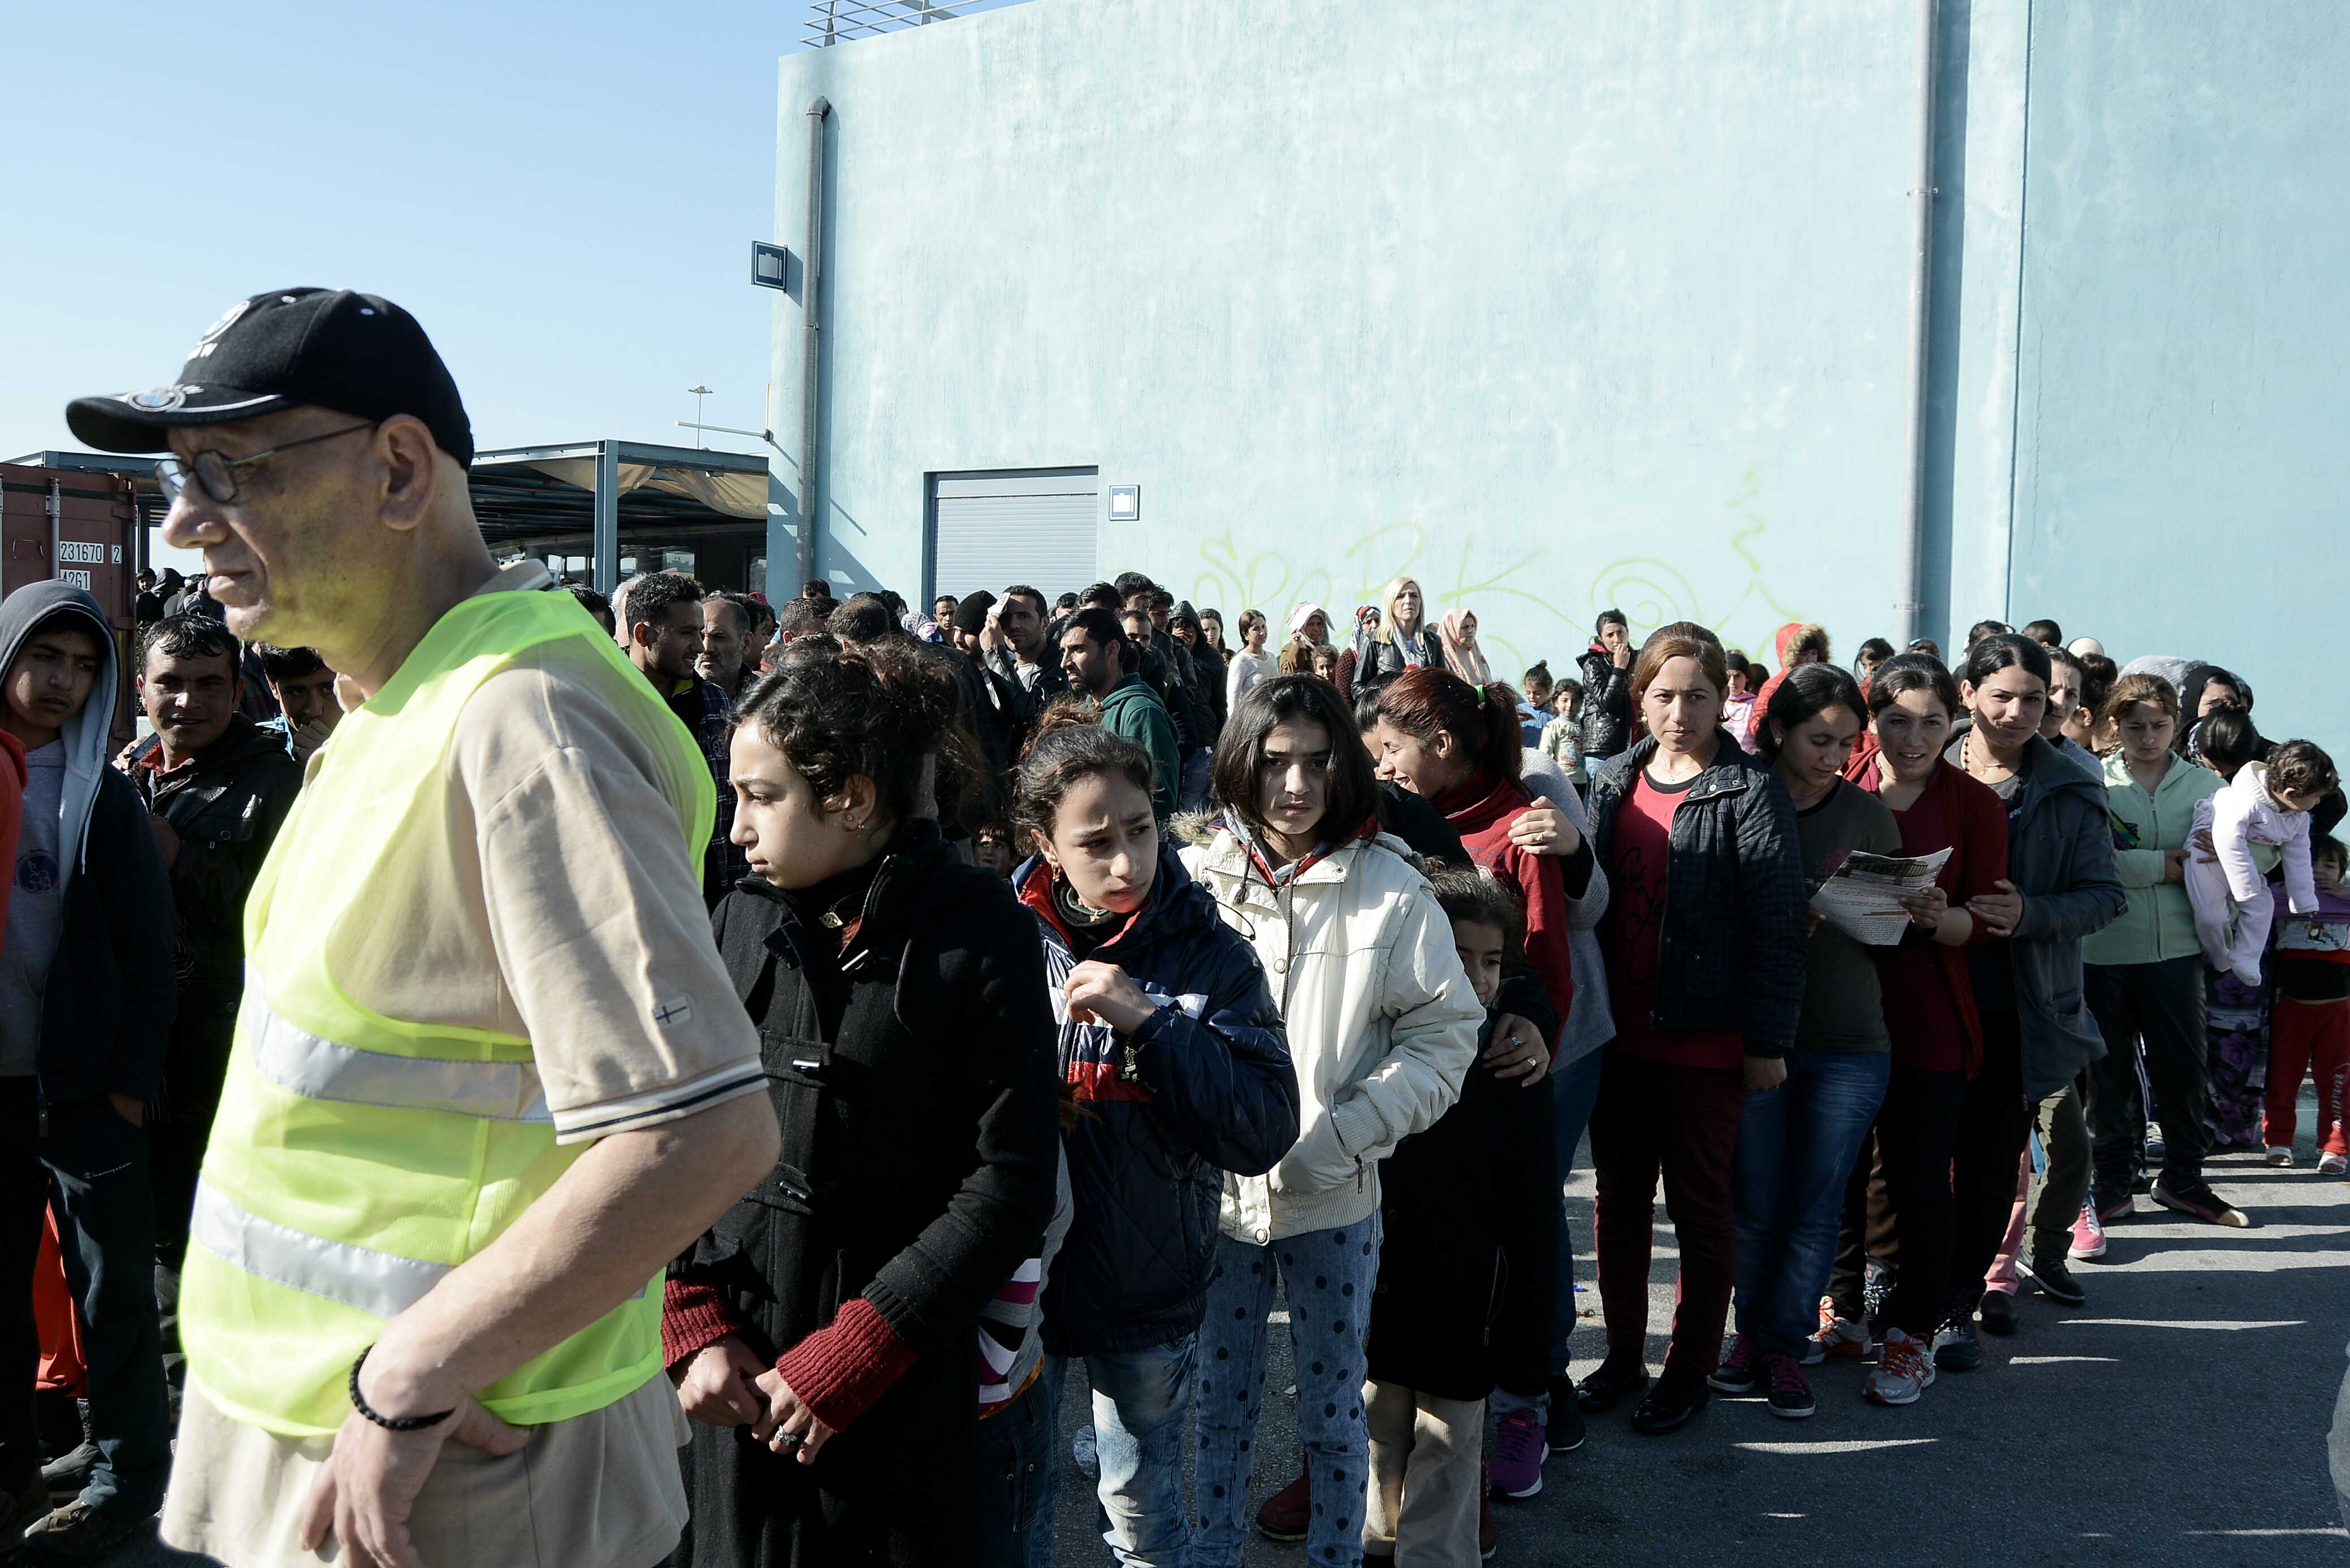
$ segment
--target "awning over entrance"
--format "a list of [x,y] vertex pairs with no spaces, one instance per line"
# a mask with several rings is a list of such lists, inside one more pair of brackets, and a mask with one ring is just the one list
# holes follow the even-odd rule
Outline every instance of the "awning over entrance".
[[771,501],[768,461],[762,455],[605,440],[485,452],[477,454],[469,477],[475,513],[493,552],[503,560],[522,555],[552,561],[558,574],[587,578],[606,593],[626,576],[671,566],[694,572],[712,587],[762,590]]

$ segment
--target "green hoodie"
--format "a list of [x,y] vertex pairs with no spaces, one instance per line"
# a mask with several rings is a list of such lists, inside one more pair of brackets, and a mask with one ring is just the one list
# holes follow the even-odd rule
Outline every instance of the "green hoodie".
[[2174,755],[2156,790],[2150,794],[2137,784],[2122,753],[2116,751],[2104,764],[2121,880],[2128,901],[2120,919],[2084,940],[2083,957],[2089,963],[2107,966],[2152,962],[2198,954],[2200,950],[2184,884],[2164,881],[2165,852],[2186,847],[2193,827],[2196,803],[2216,794],[2224,784],[2216,773]]
[[1139,744],[1151,758],[1154,772],[1153,800],[1154,813],[1162,835],[1177,808],[1180,780],[1180,766],[1173,722],[1168,710],[1139,675],[1128,674],[1101,701],[1101,726]]

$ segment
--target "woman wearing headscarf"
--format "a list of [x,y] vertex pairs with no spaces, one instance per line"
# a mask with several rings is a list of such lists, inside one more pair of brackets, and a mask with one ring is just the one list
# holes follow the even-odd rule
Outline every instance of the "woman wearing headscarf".
[[1490,666],[1477,638],[1477,621],[1474,612],[1461,607],[1446,613],[1438,636],[1448,669],[1472,686],[1484,684],[1493,680]]

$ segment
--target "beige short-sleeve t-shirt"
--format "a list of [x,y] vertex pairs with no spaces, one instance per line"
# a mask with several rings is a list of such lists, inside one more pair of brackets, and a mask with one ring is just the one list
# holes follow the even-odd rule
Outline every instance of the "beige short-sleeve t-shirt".
[[686,846],[696,789],[710,786],[699,753],[655,747],[640,731],[643,708],[628,704],[624,681],[640,680],[582,641],[566,639],[531,650],[483,683],[460,715],[447,764],[449,851],[395,857],[369,897],[369,918],[332,939],[328,963],[355,1002],[395,1019],[515,1034],[529,1040],[560,1140],[573,1143],[690,1115],[764,1085],[755,1033],[718,957],[700,883],[700,846]]

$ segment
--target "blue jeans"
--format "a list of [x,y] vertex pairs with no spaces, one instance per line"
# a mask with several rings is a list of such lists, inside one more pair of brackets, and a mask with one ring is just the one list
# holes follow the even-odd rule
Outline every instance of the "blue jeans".
[[1838,1241],[1844,1191],[1852,1166],[1884,1099],[1890,1071],[1889,1054],[1810,1052],[1789,1055],[1787,1080],[1774,1091],[1747,1093],[1735,1158],[1732,1199],[1737,1237],[1735,1284],[1736,1326],[1762,1353],[1794,1355],[1817,1325],[1817,1303],[1827,1284]]
[[1209,748],[1201,748],[1183,759],[1179,784],[1179,805],[1183,810],[1200,810],[1208,804],[1211,791],[1210,776],[1212,753]]
[[1220,1236],[1199,1345],[1196,1499],[1201,1521],[1191,1558],[1192,1568],[1242,1568],[1253,1440],[1262,1399],[1267,1324],[1278,1275],[1286,1298],[1297,1386],[1296,1420],[1314,1499],[1305,1560],[1315,1568],[1359,1568],[1368,1471],[1368,1437],[1362,1399],[1366,1376],[1363,1347],[1378,1263],[1380,1223],[1376,1212],[1357,1223],[1255,1246]]
[[[1130,1352],[1092,1354],[1082,1358],[1092,1389],[1091,1408],[1099,1469],[1097,1496],[1107,1525],[1103,1536],[1118,1563],[1128,1568],[1182,1568],[1191,1537],[1181,1489],[1184,1428],[1191,1409],[1196,1338],[1189,1335],[1176,1344]],[[1069,1361],[1048,1357],[1046,1375],[1058,1384]]]
[[1047,1359],[1028,1388],[1017,1399],[978,1422],[973,1445],[977,1486],[973,1568],[1053,1568],[1055,1554],[1054,1511],[1057,1491],[1056,1419],[1060,1366]]

